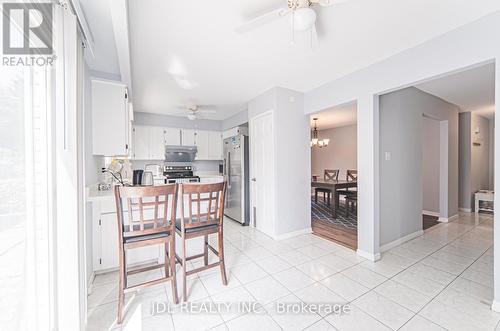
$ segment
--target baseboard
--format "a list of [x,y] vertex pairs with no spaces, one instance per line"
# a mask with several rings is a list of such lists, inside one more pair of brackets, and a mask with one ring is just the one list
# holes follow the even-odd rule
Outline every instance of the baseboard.
[[431,216],[438,217],[440,216],[439,212],[436,212],[424,210],[422,212],[423,215],[427,215]]
[[374,254],[372,253],[366,252],[359,249],[356,251],[357,255],[358,255],[364,258],[374,262],[380,260],[381,256],[381,254],[379,253]]
[[305,229],[304,229],[287,233],[280,235],[275,235],[271,237],[275,240],[282,240],[290,238],[301,235],[308,234],[312,233],[312,228],[310,227]]
[[459,217],[459,215],[457,214],[455,215],[454,215],[448,218],[440,217],[438,220],[438,222],[446,223],[454,221],[458,219]]
[[93,291],[93,285],[96,275],[96,274],[93,270],[91,276],[89,279],[87,285],[87,295],[90,295]]
[[500,302],[495,300],[494,299],[491,306],[491,310],[495,311],[496,312],[500,312]]
[[380,252],[384,252],[395,247],[400,245],[410,240],[420,236],[423,235],[424,231],[423,230],[419,230],[412,233],[398,239],[389,243],[385,244],[380,247]]
[[459,211],[464,212],[471,213],[472,211],[472,209],[470,208],[459,208]]

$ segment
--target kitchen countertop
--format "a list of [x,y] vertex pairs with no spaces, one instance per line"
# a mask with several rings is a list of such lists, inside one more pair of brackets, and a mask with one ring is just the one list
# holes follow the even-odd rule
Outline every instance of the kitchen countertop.
[[[112,187],[110,190],[102,191],[98,191],[98,184],[93,184],[86,187],[86,202],[90,202],[109,201],[114,199],[114,192]],[[195,175],[205,179],[208,178],[216,178],[218,179],[224,176],[216,172],[194,172]],[[161,180],[165,179],[165,176],[161,175],[153,177],[156,180]]]

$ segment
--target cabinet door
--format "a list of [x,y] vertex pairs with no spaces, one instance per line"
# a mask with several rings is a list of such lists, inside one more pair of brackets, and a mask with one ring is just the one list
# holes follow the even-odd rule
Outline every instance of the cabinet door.
[[163,160],[165,157],[165,130],[161,127],[150,127],[150,139],[149,143],[150,159],[155,160]]
[[195,146],[195,134],[196,134],[195,130],[184,130],[183,128],[182,133],[182,145],[185,146]]
[[220,132],[216,132],[213,131],[209,132],[209,159],[214,160],[222,160],[222,136]]
[[128,154],[128,137],[130,124],[129,119],[126,88],[123,84],[112,82],[96,80],[92,80],[92,86],[91,90],[92,94],[92,143],[94,155],[115,156],[119,155],[123,156]]
[[118,234],[116,213],[112,213],[108,214],[101,214],[100,221],[100,253],[101,251],[100,260],[100,269],[106,269],[115,268],[119,267],[119,261],[118,256],[119,252],[118,247]]
[[133,159],[145,160],[149,159],[149,152],[150,128],[145,126],[135,126],[133,130],[133,147],[132,145],[133,153]]
[[181,130],[177,128],[165,128],[165,141],[166,145],[170,145],[179,146],[181,145]]
[[209,158],[209,132],[207,131],[197,131],[196,133],[196,137],[195,142],[198,149],[196,160],[208,160]]

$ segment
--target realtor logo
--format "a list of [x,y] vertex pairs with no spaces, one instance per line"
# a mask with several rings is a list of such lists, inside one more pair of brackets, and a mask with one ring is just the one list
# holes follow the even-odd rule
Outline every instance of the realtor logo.
[[53,33],[52,29],[53,7],[52,3],[3,3],[2,7],[3,11],[3,54],[6,55],[20,54],[25,55],[51,55],[53,52]]

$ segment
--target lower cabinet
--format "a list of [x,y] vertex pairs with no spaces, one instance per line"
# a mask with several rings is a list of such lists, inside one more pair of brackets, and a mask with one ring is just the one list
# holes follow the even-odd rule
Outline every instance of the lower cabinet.
[[[114,208],[114,202],[110,201],[93,202],[93,218],[94,222],[93,229],[93,259],[94,271],[100,272],[117,269],[119,266],[119,258],[117,214],[113,212]],[[163,251],[162,246],[149,246],[135,249],[128,251],[126,257],[128,266],[141,263],[156,262],[159,258],[163,258]],[[145,213],[151,213],[150,217],[152,218],[153,209],[145,211]],[[128,219],[128,213],[124,211],[124,218]]]

